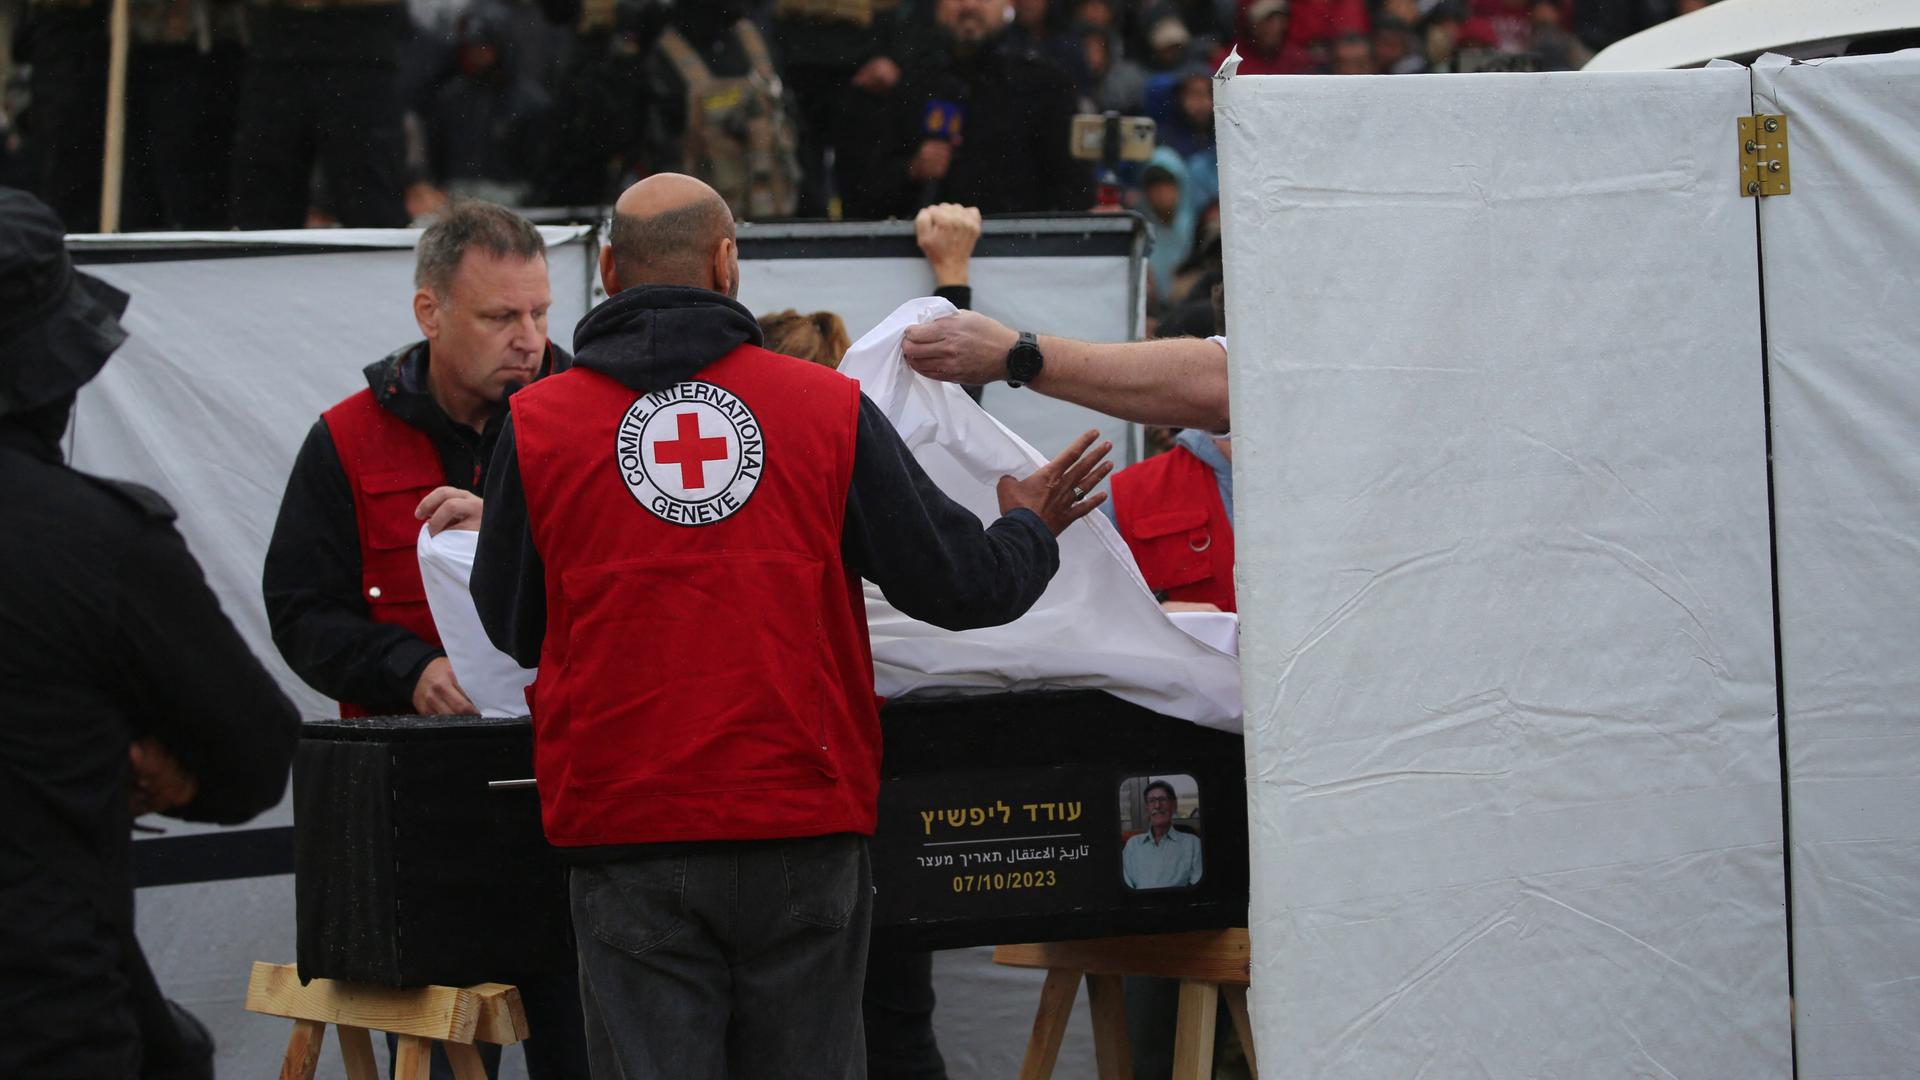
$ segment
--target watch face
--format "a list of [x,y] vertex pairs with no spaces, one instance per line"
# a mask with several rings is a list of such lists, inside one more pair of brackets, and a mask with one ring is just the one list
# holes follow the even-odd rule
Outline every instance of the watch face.
[[1042,366],[1041,354],[1037,346],[1022,341],[1010,351],[1007,362],[1009,376],[1011,381],[1023,384],[1030,381],[1039,374]]

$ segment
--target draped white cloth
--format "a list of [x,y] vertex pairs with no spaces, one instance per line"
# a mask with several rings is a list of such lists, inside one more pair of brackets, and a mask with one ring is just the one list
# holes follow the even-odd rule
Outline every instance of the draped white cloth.
[[461,688],[483,716],[523,716],[529,711],[523,690],[535,677],[536,669],[522,668],[509,656],[494,647],[480,623],[468,588],[479,532],[450,528],[433,537],[423,524],[417,540],[417,554],[427,598],[442,643]]
[[[1058,688],[1100,689],[1163,714],[1237,732],[1241,724],[1239,670],[1236,658],[1182,632],[1159,608],[1116,529],[1097,512],[1072,525],[1060,538],[1060,568],[1044,595],[1025,616],[1005,626],[960,632],[943,630],[902,616],[869,583],[867,610],[875,663],[877,693],[891,697],[914,691],[1019,691]],[[959,386],[921,377],[903,362],[902,341],[906,327],[956,311],[943,299],[923,298],[906,303],[853,345],[840,366],[888,416],[920,464],[944,492],[988,523],[999,516],[996,486],[1001,475],[1024,476],[1048,460],[971,400]]]

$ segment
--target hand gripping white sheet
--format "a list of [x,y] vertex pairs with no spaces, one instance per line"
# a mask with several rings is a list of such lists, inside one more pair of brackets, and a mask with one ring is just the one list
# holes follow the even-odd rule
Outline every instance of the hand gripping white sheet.
[[[953,633],[908,618],[889,605],[871,582],[867,586],[867,610],[879,693],[890,698],[914,691],[987,691],[1056,688],[1100,689],[1160,713],[1231,731],[1241,729],[1241,698],[1237,659],[1182,632],[1160,609],[1138,572],[1123,540],[1103,515],[1094,512],[1070,527],[1060,538],[1060,569],[1041,598],[1019,621],[999,627]],[[943,491],[988,523],[999,517],[996,484],[1002,475],[1025,476],[1048,460],[975,404],[960,387],[919,376],[903,362],[902,339],[907,327],[956,312],[946,300],[925,297],[903,305],[851,347],[840,366],[888,416],[919,463]]]
[[433,537],[423,524],[417,540],[417,553],[427,600],[443,645],[461,688],[484,717],[522,716],[528,712],[523,690],[535,677],[536,669],[522,668],[511,657],[494,647],[480,623],[468,586],[477,544],[477,531],[450,528]]

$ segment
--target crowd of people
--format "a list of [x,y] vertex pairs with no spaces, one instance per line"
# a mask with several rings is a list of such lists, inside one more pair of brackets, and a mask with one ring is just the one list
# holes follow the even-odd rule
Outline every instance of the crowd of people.
[[[517,207],[602,207],[634,180],[662,170],[696,174],[719,189],[741,219],[906,217],[931,202],[958,202],[996,213],[1087,210],[1095,201],[1093,168],[1068,154],[1071,116],[1110,111],[1153,118],[1158,126],[1159,160],[1124,174],[1127,203],[1151,213],[1164,240],[1154,268],[1157,281],[1183,260],[1215,194],[1209,77],[1231,48],[1240,51],[1242,73],[1389,73],[1574,68],[1605,43],[1711,0],[702,0],[132,0],[121,229],[408,225],[463,194]],[[108,0],[14,0],[0,6],[0,30],[9,36],[0,182],[41,194],[76,232],[98,228],[109,59]]]

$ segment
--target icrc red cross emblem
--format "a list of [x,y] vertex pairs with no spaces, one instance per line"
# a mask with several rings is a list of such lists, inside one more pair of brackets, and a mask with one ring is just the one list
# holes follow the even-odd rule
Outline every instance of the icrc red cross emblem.
[[721,521],[743,508],[765,469],[764,434],[754,414],[738,396],[710,382],[690,381],[637,399],[628,409],[616,431],[615,462],[622,480],[640,505],[658,517],[675,524],[698,526]]

